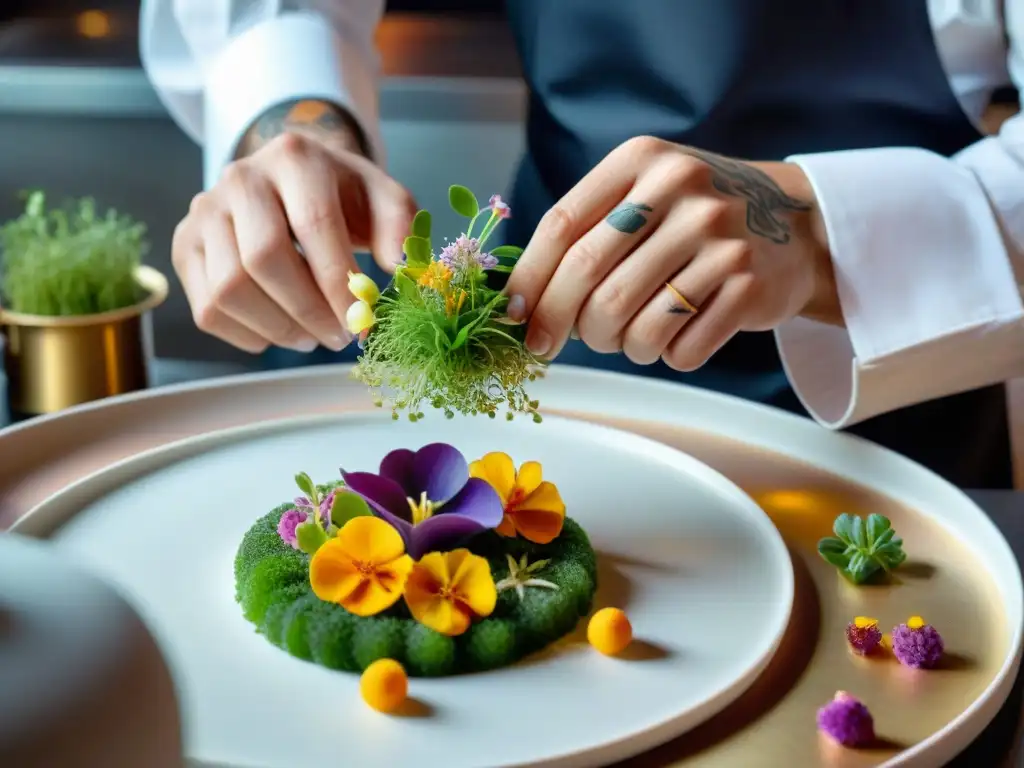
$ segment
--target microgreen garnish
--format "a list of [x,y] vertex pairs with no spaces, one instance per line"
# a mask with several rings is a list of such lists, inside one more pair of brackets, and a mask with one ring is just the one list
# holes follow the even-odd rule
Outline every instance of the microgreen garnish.
[[510,555],[506,555],[510,574],[495,585],[499,593],[508,589],[515,589],[520,600],[524,599],[526,587],[531,587],[555,590],[559,588],[557,584],[544,579],[536,578],[536,574],[549,564],[550,560],[539,560],[530,564],[524,554],[518,562]]
[[865,522],[861,517],[843,513],[835,521],[833,527],[834,536],[821,539],[818,544],[819,554],[854,584],[862,584],[882,572],[889,573],[905,561],[906,555],[902,548],[903,542],[895,533],[888,518],[879,514],[870,514]]
[[14,312],[47,316],[71,316],[95,314],[131,306],[143,299],[143,290],[136,281],[135,273],[147,248],[145,226],[112,210],[101,213],[90,198],[76,201],[67,209],[47,210],[44,193],[37,191],[28,195],[26,207],[22,215],[0,226],[0,304]]
[[508,298],[502,291],[503,275],[511,272],[523,249],[508,244],[486,249],[499,223],[510,215],[509,207],[497,194],[482,208],[469,188],[453,185],[449,190],[449,204],[456,213],[469,220],[465,232],[436,251],[431,239],[432,218],[427,211],[418,212],[403,246],[406,261],[397,268],[391,284],[377,298],[370,293],[352,306],[348,322],[350,331],[360,334],[363,353],[353,375],[370,387],[379,406],[389,405],[395,418],[404,410],[413,422],[423,417],[424,404],[443,411],[449,419],[459,414],[496,416],[499,407],[505,406],[507,420],[522,412],[540,422],[537,401],[529,399],[524,386],[537,377],[544,363],[529,352],[524,345],[525,328],[508,322],[506,311]]

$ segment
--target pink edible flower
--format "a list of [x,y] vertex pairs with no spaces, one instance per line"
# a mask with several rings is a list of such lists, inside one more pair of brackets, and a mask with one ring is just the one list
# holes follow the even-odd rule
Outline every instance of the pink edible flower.
[[296,528],[307,520],[307,513],[297,508],[293,508],[286,511],[282,516],[279,522],[277,530],[282,540],[295,549],[299,549],[296,534]]
[[502,200],[501,196],[496,194],[491,197],[489,201],[489,206],[492,212],[501,218],[504,219],[510,218],[511,214],[510,206]]
[[458,272],[475,263],[485,270],[498,265],[498,258],[488,253],[481,252],[478,239],[460,235],[454,243],[450,243],[442,249],[439,259],[442,263],[454,272]]

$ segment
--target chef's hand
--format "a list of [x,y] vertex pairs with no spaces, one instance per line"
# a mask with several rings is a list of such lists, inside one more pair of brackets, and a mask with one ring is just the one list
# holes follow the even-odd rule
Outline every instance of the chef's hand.
[[354,300],[347,288],[349,271],[359,271],[352,250],[367,246],[383,269],[391,269],[402,259],[402,243],[417,208],[410,194],[362,154],[357,132],[341,111],[320,102],[305,101],[283,105],[265,114],[251,129],[240,147],[240,159],[227,166],[214,189],[196,196],[173,238],[172,260],[200,329],[246,351],[257,353],[273,345],[309,352],[319,344],[338,351],[352,339],[344,324],[347,308]]
[[696,370],[737,332],[767,330],[801,313],[834,324],[842,324],[825,236],[808,180],[797,165],[781,163],[746,163],[648,137],[628,141],[613,151],[546,214],[510,276],[508,287],[510,319],[528,320],[527,345],[537,356],[555,358],[574,330],[591,349],[601,353],[622,352],[636,364],[652,364],[660,358],[675,370]]

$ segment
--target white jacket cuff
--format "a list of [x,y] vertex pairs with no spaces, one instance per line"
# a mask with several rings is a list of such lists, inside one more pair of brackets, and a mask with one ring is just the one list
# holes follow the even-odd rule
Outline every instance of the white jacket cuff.
[[204,183],[207,190],[216,183],[224,166],[234,159],[240,140],[255,120],[267,110],[284,102],[297,99],[315,99],[334,103],[348,111],[363,132],[375,160],[383,163],[383,149],[380,137],[377,89],[377,58],[362,50],[355,41],[345,41],[326,19],[312,14],[295,13],[269,19],[254,26],[232,41],[215,60],[207,73],[204,100]]
[[885,148],[795,156],[787,159],[803,168],[815,192],[826,224],[845,329],[797,318],[776,329],[776,337],[785,370],[801,402],[820,423],[839,429],[887,411],[1012,378],[1024,365],[1024,306],[1000,230],[986,195],[974,173],[936,154],[917,149]]

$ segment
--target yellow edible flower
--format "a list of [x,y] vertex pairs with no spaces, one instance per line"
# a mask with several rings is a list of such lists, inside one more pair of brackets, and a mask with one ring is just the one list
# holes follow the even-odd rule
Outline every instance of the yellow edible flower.
[[496,490],[504,505],[504,518],[496,529],[499,534],[509,537],[519,535],[532,542],[542,544],[550,543],[561,533],[565,516],[565,505],[555,485],[543,480],[541,463],[535,462],[526,462],[516,471],[514,463],[510,456],[501,452],[492,452],[470,465],[470,477],[483,479]]
[[475,617],[481,618],[492,614],[497,600],[497,592],[487,560],[463,548],[447,552],[431,552],[414,564],[405,585],[405,600],[411,613],[416,620],[439,633],[450,636],[460,635],[466,631]]
[[452,271],[443,263],[438,261],[432,261],[419,278],[418,282],[421,286],[433,289],[439,292],[444,292],[453,275]]
[[447,294],[445,298],[446,314],[449,317],[456,315],[461,309],[467,297],[467,292],[461,288],[451,293]]
[[375,317],[371,306],[365,302],[360,300],[353,303],[348,309],[346,313],[346,325],[348,330],[354,334],[359,334],[366,330],[371,329],[375,322]]
[[371,309],[376,303],[381,295],[378,287],[374,281],[368,276],[362,273],[349,272],[348,290],[359,300],[366,303]]
[[387,609],[400,599],[414,562],[405,552],[404,542],[398,532],[384,520],[369,516],[359,516],[352,519],[342,527],[335,537],[328,540],[314,554],[310,564],[310,582],[314,594],[323,601],[337,603],[356,616],[371,616]]

